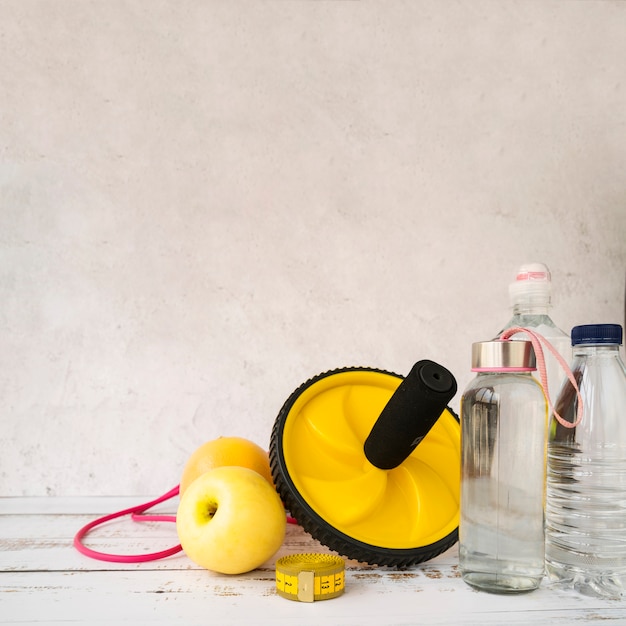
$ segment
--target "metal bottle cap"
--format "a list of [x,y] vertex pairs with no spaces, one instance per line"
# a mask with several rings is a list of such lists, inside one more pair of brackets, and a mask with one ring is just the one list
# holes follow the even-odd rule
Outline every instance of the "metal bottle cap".
[[515,340],[511,341],[496,341],[477,342],[472,344],[472,370],[497,370],[504,369],[509,370],[513,369],[518,370],[536,370],[536,359],[534,350],[530,341]]

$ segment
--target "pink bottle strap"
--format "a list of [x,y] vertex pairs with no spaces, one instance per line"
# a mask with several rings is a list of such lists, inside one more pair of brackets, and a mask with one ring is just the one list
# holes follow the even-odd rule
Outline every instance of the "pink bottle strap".
[[[514,327],[501,332],[500,340],[508,340],[514,335],[520,333],[524,333],[529,336],[534,349],[537,363],[537,368],[540,378],[548,403],[550,409],[554,416],[561,425],[567,428],[574,428],[581,422],[583,414],[583,402],[578,385],[568,363],[565,360],[548,340],[540,334],[523,327]],[[577,395],[577,416],[575,422],[567,422],[555,409],[549,394],[545,358],[542,343],[542,341],[556,359],[564,371],[575,390]]]

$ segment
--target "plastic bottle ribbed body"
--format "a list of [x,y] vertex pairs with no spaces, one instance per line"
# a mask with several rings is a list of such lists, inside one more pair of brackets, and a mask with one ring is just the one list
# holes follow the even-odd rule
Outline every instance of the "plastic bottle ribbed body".
[[[581,423],[576,428],[566,428],[552,418],[549,435],[546,518],[546,567],[551,580],[587,594],[617,598],[626,595],[626,370],[619,354],[619,342],[612,344],[575,344],[572,370],[583,398],[583,415]],[[575,419],[578,400],[572,385],[566,382],[555,404],[556,411],[571,424]],[[572,332],[573,342],[577,331],[577,326]]]
[[547,413],[545,397],[540,386],[530,373],[489,373],[478,374],[466,389],[461,399],[462,459],[461,486],[461,512],[459,532],[459,555],[462,578],[469,584],[483,590],[504,593],[529,591],[538,587],[544,575],[544,523],[545,461],[547,434]]

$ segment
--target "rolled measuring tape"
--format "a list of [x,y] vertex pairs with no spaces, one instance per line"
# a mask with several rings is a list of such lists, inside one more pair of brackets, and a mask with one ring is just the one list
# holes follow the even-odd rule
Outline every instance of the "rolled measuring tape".
[[345,563],[341,557],[323,554],[307,553],[284,556],[278,559],[276,563],[276,587],[278,595],[291,600],[305,602],[310,602],[335,598],[342,594],[345,588]]

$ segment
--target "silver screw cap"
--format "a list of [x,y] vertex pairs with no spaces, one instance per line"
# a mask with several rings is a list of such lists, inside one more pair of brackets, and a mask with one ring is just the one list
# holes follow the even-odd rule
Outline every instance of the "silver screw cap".
[[536,359],[534,350],[531,342],[522,340],[502,341],[492,341],[478,342],[472,344],[472,370],[490,369],[522,369],[526,370],[531,369],[536,370]]

